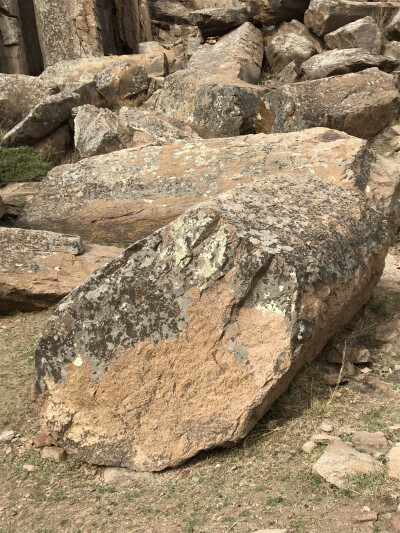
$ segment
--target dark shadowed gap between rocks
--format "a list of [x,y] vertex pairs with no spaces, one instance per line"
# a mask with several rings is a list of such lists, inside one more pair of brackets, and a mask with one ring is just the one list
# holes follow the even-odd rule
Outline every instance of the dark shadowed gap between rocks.
[[35,13],[33,5],[33,0],[18,0],[20,13],[22,30],[26,53],[28,68],[28,73],[31,75],[39,75],[44,69],[44,64],[38,36]]

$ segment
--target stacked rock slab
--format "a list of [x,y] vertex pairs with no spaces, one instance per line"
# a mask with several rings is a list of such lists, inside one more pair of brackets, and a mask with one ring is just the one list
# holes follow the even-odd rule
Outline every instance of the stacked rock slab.
[[62,2],[43,0],[34,0],[39,39],[45,67],[52,65],[62,60],[73,59],[90,56],[98,56],[137,51],[137,42],[151,39],[150,17],[146,8],[147,4],[141,0],[115,0],[83,2],[76,0],[66,0]]
[[86,159],[75,164],[54,168],[41,183],[41,191],[25,208],[17,222],[20,227],[50,230],[81,235],[88,242],[97,242],[109,238],[112,242],[129,243],[145,237],[155,230],[169,223],[199,201],[213,197],[238,185],[279,173],[283,175],[292,171],[299,171],[364,193],[369,190],[371,204],[377,207],[396,222],[400,217],[400,210],[397,199],[400,192],[399,167],[393,163],[393,168],[382,168],[382,162],[376,162],[363,140],[348,136],[344,133],[321,128],[287,134],[257,135],[233,138],[179,142],[169,145],[125,150]]
[[42,396],[42,428],[72,456],[94,463],[155,471],[178,465],[202,450],[237,442],[244,437],[286,387],[302,365],[316,356],[329,338],[348,322],[369,297],[383,270],[388,238],[386,219],[356,193],[309,176],[307,171],[265,176],[255,183],[244,185],[191,209],[169,225],[130,247],[119,257],[92,275],[64,300],[45,328],[36,350],[37,390]]
[[60,234],[44,231],[35,231],[12,228],[0,228],[0,248],[3,252],[0,257],[0,312],[21,311],[29,311],[46,308],[57,303],[96,269],[102,266],[121,252],[119,248],[93,245],[85,248],[80,237]]
[[258,110],[258,120],[256,124],[256,131],[268,133],[297,131],[318,126],[322,126],[334,128],[362,138],[371,138],[380,132],[398,116],[400,97],[393,75],[379,71],[376,67],[361,72],[297,83],[283,85],[270,93],[266,94]]
[[383,41],[382,34],[378,25],[372,17],[368,16],[346,25],[324,36],[324,40],[328,49],[334,49],[361,48],[370,52],[379,54],[381,52]]

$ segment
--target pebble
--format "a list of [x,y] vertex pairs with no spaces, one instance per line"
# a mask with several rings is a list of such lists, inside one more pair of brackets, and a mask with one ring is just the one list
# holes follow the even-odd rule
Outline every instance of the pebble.
[[0,434],[0,442],[3,442],[11,440],[16,436],[15,432],[12,430],[6,430],[1,433]]
[[59,463],[66,460],[67,459],[67,455],[65,451],[61,448],[59,447],[52,446],[48,447],[43,447],[41,451],[41,458],[45,460],[49,460],[54,462]]
[[29,472],[33,472],[31,471],[35,470],[35,466],[30,464],[25,464],[24,466],[23,464],[23,469]]
[[362,523],[366,522],[377,521],[378,517],[377,512],[373,511],[365,511],[360,514],[355,516],[355,522],[358,523]]
[[305,453],[311,453],[317,446],[317,444],[313,441],[308,441],[303,444],[302,449]]
[[330,433],[332,432],[334,428],[332,424],[328,421],[323,421],[320,426],[320,430],[326,433]]

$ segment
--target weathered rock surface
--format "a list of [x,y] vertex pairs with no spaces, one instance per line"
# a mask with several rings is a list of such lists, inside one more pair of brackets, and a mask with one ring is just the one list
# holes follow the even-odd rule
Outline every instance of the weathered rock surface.
[[147,91],[149,87],[150,81],[149,75],[144,67],[133,65],[129,62],[124,63],[119,60],[114,63],[112,63],[97,75],[95,82],[97,91],[106,101],[110,103],[125,99],[129,99]]
[[387,26],[386,30],[389,37],[396,40],[400,40],[400,9],[394,16],[389,25]]
[[94,0],[87,2],[72,0],[65,0],[61,3],[44,0],[34,0],[35,9],[39,39],[45,67],[66,59],[75,59],[87,56],[97,56],[121,53],[125,51],[135,52],[139,41],[151,39],[151,28],[149,31],[150,16],[147,10],[147,2],[139,0],[120,0],[113,2]]
[[352,436],[352,441],[354,445],[357,449],[361,449],[371,454],[378,453],[383,454],[387,452],[388,446],[388,442],[385,436],[382,432],[378,432],[356,431]]
[[[37,386],[42,395],[42,427],[70,454],[93,463],[129,467],[139,470],[159,470],[182,463],[201,450],[236,442],[243,438],[287,386],[298,369],[318,354],[328,339],[346,323],[369,297],[382,272],[387,248],[388,233],[385,219],[354,192],[310,177],[306,171],[272,175],[252,185],[245,185],[191,209],[171,224],[127,249],[124,254],[90,277],[62,303],[47,325],[36,350]],[[300,197],[307,198],[307,206],[298,201]]]
[[329,444],[325,451],[318,461],[313,465],[313,474],[321,477],[327,482],[341,488],[351,483],[349,476],[359,476],[363,474],[375,473],[382,471],[382,467],[379,462],[368,454],[359,452],[347,444],[339,440]]
[[45,138],[53,132],[70,118],[72,109],[78,105],[80,99],[78,94],[72,93],[62,93],[64,92],[48,97],[32,109],[28,115],[4,136],[0,144],[5,147],[15,147],[25,145],[30,145]]
[[269,66],[274,75],[278,74],[290,63],[295,60],[303,62],[308,59],[319,51],[320,45],[318,41],[313,37],[305,26],[296,20],[287,23],[283,23],[278,29],[269,43],[266,48],[266,54]]
[[6,213],[6,207],[0,195],[0,220]]
[[189,14],[189,22],[200,29],[202,36],[205,38],[212,36],[219,36],[249,21],[250,14],[245,7],[230,8],[218,7],[216,8],[211,8],[198,10],[194,11]]
[[357,72],[371,68],[376,67],[383,71],[390,72],[400,63],[393,58],[371,53],[357,48],[343,50],[337,49],[327,51],[310,58],[302,64],[303,80],[313,80],[331,76],[346,74],[353,72]]
[[54,84],[41,79],[37,77],[20,74],[6,74],[0,73],[0,112],[3,116],[6,112],[9,114],[12,107],[27,114],[31,108],[35,106],[48,97],[59,92],[58,87]]
[[399,480],[400,482],[400,447],[396,446],[391,449],[387,455],[388,461],[388,477],[392,479]]
[[362,138],[369,138],[374,136],[385,128],[392,120],[398,116],[399,108],[399,92],[396,87],[394,77],[375,68],[341,76],[292,84],[284,85],[265,95],[258,111],[260,119],[256,124],[256,131],[264,133],[297,131],[317,126],[324,126],[334,128]]
[[[133,242],[148,235],[153,231],[173,220],[188,208],[204,198],[209,198],[243,183],[259,179],[267,179],[271,173],[308,170],[309,174],[340,185],[354,188],[364,193],[368,187],[375,191],[375,175],[379,170],[370,171],[374,160],[366,146],[366,142],[339,132],[319,128],[297,133],[253,136],[203,141],[181,142],[166,146],[144,148],[140,150],[130,149],[87,159],[74,164],[53,169],[41,183],[41,193],[28,202],[17,223],[21,227],[52,230],[80,235],[89,242],[111,238],[116,242]],[[385,202],[381,191],[375,201],[381,201],[380,207],[392,206],[390,198]],[[393,187],[387,187],[386,194],[392,194]],[[370,202],[375,206],[373,195]]]
[[202,46],[191,58],[184,71],[177,72],[167,78],[163,88],[156,97],[155,110],[175,119],[186,123],[203,138],[226,137],[254,132],[254,118],[257,107],[266,88],[257,85],[260,76],[264,49],[261,31],[247,23],[222,38],[213,46],[207,44]]
[[302,18],[309,4],[309,0],[249,0],[248,3],[249,7],[255,21],[268,25],[275,25],[285,21],[289,21],[298,18]]
[[323,36],[359,19],[362,19],[368,16],[373,17],[379,15],[381,19],[387,20],[397,12],[399,8],[399,4],[396,0],[390,1],[371,1],[365,2],[357,0],[329,0],[329,3],[325,0],[311,0],[309,7],[305,14],[304,20],[306,25],[313,30],[313,32],[319,36]]
[[127,107],[122,107],[118,113],[114,113],[108,109],[99,108],[91,105],[77,107],[74,121],[75,133],[74,140],[76,149],[82,157],[109,153],[120,149],[138,146],[160,145],[169,144],[181,139],[195,139],[199,137],[195,134],[186,132],[173,126],[157,115],[139,109]]
[[400,61],[400,42],[396,41],[391,41],[384,45],[383,50],[383,54],[388,57],[391,57],[399,61]]
[[79,237],[48,232],[24,230],[15,228],[0,228],[0,248],[2,252],[0,256],[0,312],[7,312],[15,310],[28,311],[46,308],[56,303],[78,285],[97,268],[105,264],[121,252],[120,248],[101,246],[90,246],[85,249]]
[[350,23],[324,36],[324,40],[328,49],[337,49],[360,48],[376,54],[380,54],[383,42],[382,34],[377,23],[372,17],[369,16]]

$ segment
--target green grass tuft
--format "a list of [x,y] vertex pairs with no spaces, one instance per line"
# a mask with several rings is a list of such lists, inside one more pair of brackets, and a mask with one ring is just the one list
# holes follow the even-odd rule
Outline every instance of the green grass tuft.
[[52,167],[52,163],[46,161],[44,154],[28,146],[14,148],[0,148],[0,187],[7,185],[9,183],[21,182],[38,181],[45,176]]

